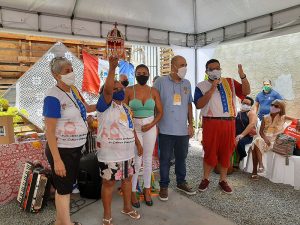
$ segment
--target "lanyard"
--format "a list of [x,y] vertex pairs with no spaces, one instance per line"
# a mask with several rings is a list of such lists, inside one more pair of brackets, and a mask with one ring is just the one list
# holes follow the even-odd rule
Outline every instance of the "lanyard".
[[[81,111],[79,107],[69,95],[70,94],[67,94],[64,90],[63,91],[60,87],[56,86],[58,88],[67,95],[70,100],[74,103],[75,107],[79,110],[81,117],[83,120],[86,126],[87,126],[86,122],[81,113]],[[73,95],[72,88],[71,90],[71,94]]]
[[[173,80],[173,94],[175,95],[176,94],[175,89],[175,82]],[[180,97],[181,95],[182,97],[181,92],[182,91],[181,88],[182,90],[181,86],[182,88],[181,83],[180,81]],[[177,83],[176,84],[177,86]]]

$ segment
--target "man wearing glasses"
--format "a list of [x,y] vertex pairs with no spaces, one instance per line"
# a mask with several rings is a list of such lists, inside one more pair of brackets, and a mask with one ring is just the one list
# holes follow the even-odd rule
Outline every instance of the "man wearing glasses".
[[198,188],[202,192],[208,189],[209,181],[209,177],[212,169],[219,163],[221,167],[219,185],[222,191],[228,194],[232,194],[232,190],[227,181],[227,171],[230,165],[230,158],[234,150],[235,144],[235,138],[236,96],[243,100],[246,95],[250,94],[250,85],[243,71],[242,65],[238,64],[238,72],[241,80],[241,84],[232,78],[225,78],[221,77],[221,70],[219,61],[215,59],[211,59],[206,64],[206,72],[208,76],[208,80],[205,80],[197,84],[194,97],[194,102],[197,109],[201,109],[201,115],[203,118],[203,122],[202,126],[203,130],[203,138],[202,142],[204,151],[204,161],[203,159],[204,171],[203,178]]

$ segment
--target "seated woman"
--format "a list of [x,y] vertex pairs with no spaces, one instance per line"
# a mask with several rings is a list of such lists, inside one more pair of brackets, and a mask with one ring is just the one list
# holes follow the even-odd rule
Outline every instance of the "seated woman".
[[125,97],[125,93],[123,85],[119,82],[114,80],[115,70],[118,64],[118,58],[109,58],[109,70],[108,75],[97,104],[98,127],[97,138],[97,155],[99,163],[100,176],[102,177],[102,188],[101,193],[104,212],[103,221],[102,225],[112,225],[112,216],[111,212],[112,196],[115,183],[118,179],[122,181],[121,185],[123,196],[123,201],[124,205],[121,213],[129,216],[134,219],[139,219],[140,215],[137,211],[133,210],[131,203],[131,179],[134,172],[134,156],[135,158],[134,148],[136,143],[138,154],[141,155],[143,150],[134,130],[133,120],[130,109],[128,106],[122,103]]
[[[270,114],[263,116],[262,122],[259,133],[260,134],[253,142],[251,147],[252,151],[253,165],[253,169],[251,179],[258,179],[257,173],[262,173],[264,170],[264,166],[262,160],[262,155],[266,152],[272,149],[273,145],[278,134],[283,133],[284,129],[284,125],[287,120],[293,120],[294,118],[289,117],[285,115],[285,105],[284,101],[280,100],[274,100],[271,105],[270,110]],[[259,167],[257,170],[257,165]]]
[[243,160],[243,158],[247,156],[247,154],[245,148],[246,145],[252,143],[254,134],[252,133],[255,128],[255,126],[257,122],[257,116],[254,110],[251,109],[254,103],[254,100],[250,97],[247,96],[246,98],[242,100],[242,103],[240,112],[238,112],[236,119],[236,149],[238,156],[238,162],[242,160]]

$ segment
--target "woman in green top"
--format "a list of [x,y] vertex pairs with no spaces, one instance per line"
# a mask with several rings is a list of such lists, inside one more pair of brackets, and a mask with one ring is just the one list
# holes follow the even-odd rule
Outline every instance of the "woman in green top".
[[150,193],[151,176],[152,170],[152,156],[156,140],[157,134],[157,130],[156,125],[162,117],[163,111],[159,93],[155,88],[151,87],[146,84],[149,78],[149,68],[145,65],[141,64],[136,67],[135,73],[137,84],[133,86],[126,88],[125,94],[125,98],[124,102],[129,105],[132,110],[134,119],[134,126],[139,140],[143,148],[143,155],[138,157],[137,150],[135,150],[135,170],[136,172],[132,180],[132,196],[131,198],[133,206],[139,208],[140,204],[136,197],[136,189],[139,171],[142,163],[143,162],[144,196],[145,203],[149,206],[152,206],[153,204]]

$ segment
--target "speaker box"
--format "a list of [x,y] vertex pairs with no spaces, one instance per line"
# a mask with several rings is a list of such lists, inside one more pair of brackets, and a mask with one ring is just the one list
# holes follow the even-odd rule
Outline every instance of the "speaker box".
[[81,197],[87,198],[90,199],[100,199],[101,197],[101,192],[102,180],[99,173],[99,170],[97,157],[94,152],[85,155],[81,158],[79,167],[78,186],[80,193]]

